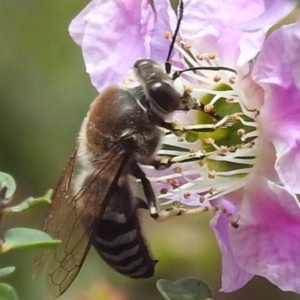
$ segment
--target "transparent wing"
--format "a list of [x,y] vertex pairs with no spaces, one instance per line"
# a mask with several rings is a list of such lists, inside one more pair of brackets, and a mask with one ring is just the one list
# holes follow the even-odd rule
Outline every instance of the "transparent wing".
[[[48,211],[48,213],[44,223],[43,230],[47,232],[54,238],[58,234],[56,233],[52,234],[51,229],[55,228],[55,223],[58,223],[54,216],[58,216],[57,212],[59,212],[59,208],[65,205],[67,201],[67,197],[70,191],[71,181],[74,170],[78,148],[78,146],[76,146],[72,153],[66,166],[63,171],[52,197],[52,202]],[[35,266],[34,275],[38,275],[41,272],[49,258],[50,252],[52,250],[44,249],[39,251],[35,259]]]
[[47,261],[49,261],[47,273],[47,284],[50,296],[55,299],[62,294],[70,285],[76,277],[90,248],[94,234],[94,229],[98,221],[102,216],[108,203],[111,193],[121,174],[128,156],[120,150],[118,146],[114,146],[106,156],[105,162],[100,163],[99,167],[86,177],[79,191],[73,196],[71,196],[71,185],[77,153],[77,147],[73,152],[57,186],[43,229],[55,239],[59,239],[63,242],[54,250],[44,250],[39,253],[36,259],[35,264],[38,273],[41,270]]

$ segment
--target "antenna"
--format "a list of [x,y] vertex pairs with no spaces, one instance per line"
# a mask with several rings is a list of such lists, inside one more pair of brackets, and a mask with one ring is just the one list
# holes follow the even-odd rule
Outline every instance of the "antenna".
[[[180,27],[181,22],[183,18],[184,7],[183,0],[180,0],[179,7],[178,15],[178,19],[175,31],[173,36],[171,42],[169,49],[167,58],[165,62],[165,70],[167,74],[170,74],[172,65],[170,60],[174,47],[176,40]],[[218,71],[221,70],[229,71],[234,73],[237,74],[237,73],[234,69],[220,66],[221,67],[193,67],[189,68],[179,71],[177,71],[173,74],[172,79],[173,81],[180,77],[182,73],[189,71],[204,70]]]
[[180,0],[179,6],[178,19],[175,31],[170,45],[168,55],[165,64],[165,69],[167,74],[170,74],[171,70],[171,62],[170,60],[174,46],[174,45],[176,41],[176,37],[177,37],[181,22],[183,18],[183,13],[184,9],[183,0]]
[[174,72],[174,73],[172,77],[173,82],[175,80],[179,77],[180,77],[182,73],[189,71],[204,70],[218,71],[221,70],[229,71],[234,73],[237,74],[236,70],[235,70],[231,68],[225,67],[219,66],[221,67],[193,67]]

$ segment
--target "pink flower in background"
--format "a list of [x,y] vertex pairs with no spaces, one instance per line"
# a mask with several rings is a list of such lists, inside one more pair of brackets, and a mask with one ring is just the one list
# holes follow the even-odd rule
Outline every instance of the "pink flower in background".
[[[263,1],[254,0],[234,1],[206,1],[186,0],[184,4],[184,15],[179,34],[181,39],[175,46],[173,60],[173,72],[190,67],[226,66],[234,69],[237,73],[221,70],[216,72],[210,71],[186,72],[173,85],[185,88],[194,100],[205,105],[207,111],[212,111],[221,118],[228,115],[229,121],[213,132],[199,133],[187,132],[182,140],[172,133],[165,136],[160,154],[169,156],[180,155],[195,151],[205,150],[210,155],[199,162],[178,164],[182,172],[174,172],[174,166],[162,173],[150,167],[144,167],[162,204],[178,201],[187,205],[210,205],[219,208],[211,223],[221,250],[223,267],[222,280],[222,291],[229,292],[240,288],[255,275],[263,276],[283,290],[300,293],[300,216],[299,202],[297,196],[300,192],[300,113],[299,66],[300,62],[299,23],[282,26],[266,37],[269,28],[288,14],[296,5],[296,1],[289,0]],[[164,32],[174,28],[176,24],[175,14],[166,0],[155,1],[157,16],[147,1],[100,1],[93,0],[70,24],[70,32],[75,41],[81,46],[87,70],[95,87],[100,91],[106,87],[124,80],[137,57],[149,57],[163,64],[169,49],[169,41],[164,38]],[[171,117],[174,123],[194,125],[216,123],[216,118],[199,111],[177,112]],[[238,217],[239,228],[232,228],[229,222]]]

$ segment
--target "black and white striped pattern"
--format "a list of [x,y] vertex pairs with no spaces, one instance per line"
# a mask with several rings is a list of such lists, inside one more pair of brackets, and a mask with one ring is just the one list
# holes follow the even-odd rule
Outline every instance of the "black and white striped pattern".
[[100,221],[97,228],[93,244],[101,257],[105,261],[114,269],[118,272],[126,276],[133,278],[145,278],[152,277],[154,273],[154,268],[157,261],[152,259],[142,235],[136,209],[132,204],[130,194],[122,187],[118,186],[103,217]]

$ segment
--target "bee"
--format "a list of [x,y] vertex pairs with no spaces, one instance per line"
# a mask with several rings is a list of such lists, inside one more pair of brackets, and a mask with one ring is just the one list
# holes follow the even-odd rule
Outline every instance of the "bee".
[[[177,27],[171,43],[167,63],[167,72],[163,71],[158,63],[150,59],[140,59],[134,64],[133,69],[141,84],[135,88],[110,87],[105,90],[93,101],[80,129],[78,142],[59,181],[53,196],[51,205],[44,224],[43,230],[62,242],[54,251],[42,250],[37,257],[35,264],[38,272],[48,260],[47,283],[50,296],[55,299],[66,291],[77,275],[92,245],[95,248],[103,260],[119,273],[132,278],[148,278],[153,276],[157,260],[152,257],[142,233],[138,217],[138,209],[143,208],[149,209],[152,218],[159,218],[155,195],[149,181],[139,164],[153,165],[158,169],[168,168],[172,163],[171,159],[164,162],[156,157],[163,133],[160,127],[172,129],[171,124],[164,122],[165,117],[179,108],[183,98],[174,88],[172,79],[168,74],[171,54],[183,14],[183,4],[181,0]],[[130,185],[130,175],[140,180],[147,202],[135,196]],[[74,176],[76,170],[79,164],[78,175]]]
[[[160,162],[154,157],[159,146],[162,133],[158,126],[163,120],[163,116],[167,113],[173,112],[179,104],[180,96],[165,79],[167,77],[158,64],[149,59],[141,59],[135,63],[134,68],[137,74],[143,80],[144,84],[131,89],[126,89],[118,87],[111,87],[102,92],[92,103],[80,130],[78,144],[71,156],[54,193],[51,206],[46,219],[43,229],[53,237],[62,241],[61,245],[57,247],[48,268],[48,283],[52,297],[58,297],[67,289],[77,274],[92,244],[105,262],[118,272],[132,278],[147,278],[153,276],[156,260],[152,258],[142,234],[137,214],[138,208],[148,208],[147,204],[141,199],[134,196],[129,183],[130,174],[140,180],[146,194],[152,216],[157,217],[155,196],[150,183],[146,177],[139,164],[150,164],[159,166]],[[73,177],[75,166],[78,162],[80,168],[77,177]],[[45,251],[36,263],[41,263],[45,256]]]

